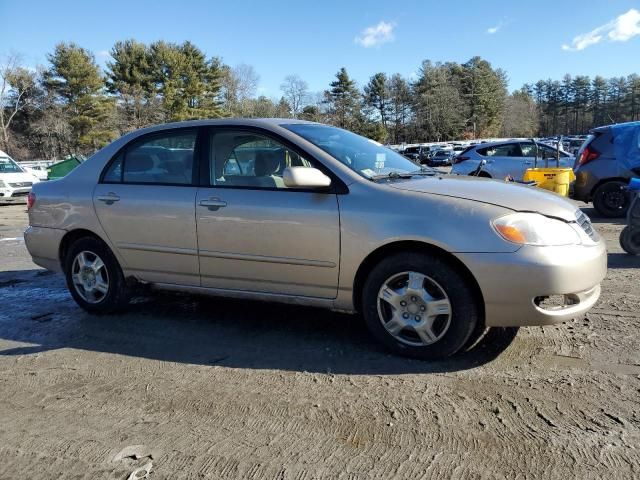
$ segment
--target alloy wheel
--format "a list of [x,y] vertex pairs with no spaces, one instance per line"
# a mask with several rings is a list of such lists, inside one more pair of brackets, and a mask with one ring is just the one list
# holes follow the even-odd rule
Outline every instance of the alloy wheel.
[[447,332],[451,324],[452,310],[451,303],[444,289],[433,279],[423,274],[411,270],[393,275],[384,282],[378,293],[378,313],[380,320],[387,332],[400,342],[412,346],[423,346],[430,345],[440,340]]
[[86,302],[93,304],[99,303],[104,299],[108,292],[109,288],[109,278],[106,266],[101,258],[91,251],[82,251],[76,255],[72,264],[71,276],[75,290]]

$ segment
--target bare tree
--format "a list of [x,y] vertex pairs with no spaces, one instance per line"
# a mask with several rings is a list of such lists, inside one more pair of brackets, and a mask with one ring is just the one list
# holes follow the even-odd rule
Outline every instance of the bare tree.
[[25,68],[20,65],[21,59],[19,55],[15,54],[9,54],[0,64],[0,128],[2,136],[0,138],[2,148],[7,151],[10,150],[10,126],[17,114],[27,108],[30,104],[34,93],[37,87],[36,73]]
[[222,73],[221,78],[223,106],[227,114],[235,116],[253,116],[253,103],[249,101],[255,96],[260,78],[252,66],[245,64],[240,64],[232,68],[226,66],[222,67]]
[[291,113],[295,119],[297,118],[301,112],[303,107],[307,100],[308,94],[308,86],[307,82],[297,75],[287,75],[280,87],[281,90],[284,94],[284,96],[291,108]]

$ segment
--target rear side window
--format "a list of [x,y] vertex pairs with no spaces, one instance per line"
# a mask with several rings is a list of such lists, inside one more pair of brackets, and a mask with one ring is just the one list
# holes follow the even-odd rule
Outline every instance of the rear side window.
[[146,137],[127,146],[112,162],[103,177],[103,182],[116,183],[183,185],[191,185],[193,179],[194,153],[197,134],[195,130],[172,132]]

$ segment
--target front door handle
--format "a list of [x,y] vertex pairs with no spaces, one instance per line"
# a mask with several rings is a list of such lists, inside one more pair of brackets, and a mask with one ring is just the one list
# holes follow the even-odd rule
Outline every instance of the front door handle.
[[221,200],[218,198],[211,198],[209,199],[200,201],[198,205],[206,207],[210,210],[216,210],[227,206],[226,202]]
[[100,201],[104,202],[108,205],[110,205],[120,200],[120,197],[114,193],[110,192],[105,195],[101,195],[96,197],[98,201]]

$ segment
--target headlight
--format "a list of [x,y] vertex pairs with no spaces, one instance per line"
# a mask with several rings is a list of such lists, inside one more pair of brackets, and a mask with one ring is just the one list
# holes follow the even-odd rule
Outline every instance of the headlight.
[[0,188],[7,188],[7,187],[6,183],[2,180],[0,180]]
[[494,228],[501,237],[510,242],[522,245],[549,246],[558,246],[576,244],[581,244],[581,238],[571,225],[565,222],[534,213],[515,213],[498,218],[492,222]]

